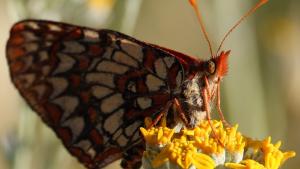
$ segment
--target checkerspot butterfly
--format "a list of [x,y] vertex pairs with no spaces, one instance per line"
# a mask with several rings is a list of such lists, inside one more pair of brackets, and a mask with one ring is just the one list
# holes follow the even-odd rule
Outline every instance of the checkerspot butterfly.
[[[25,20],[17,23],[12,27],[7,45],[7,58],[13,83],[34,111],[36,111],[46,124],[52,128],[68,150],[73,155],[89,169],[101,168],[114,161],[123,157],[122,167],[127,168],[136,168],[140,166],[140,158],[144,146],[139,134],[139,127],[143,125],[144,118],[149,116],[155,118],[159,117],[161,112],[168,112],[172,106],[177,110],[171,113],[169,125],[174,126],[182,125],[188,127],[196,126],[203,118],[209,118],[209,106],[217,95],[219,99],[219,87],[220,81],[227,71],[227,58],[230,52],[221,52],[206,62],[169,49],[137,40],[121,33],[109,30],[98,30],[57,22],[37,20]],[[252,10],[258,7],[262,4],[257,4]],[[248,12],[238,23],[246,17]],[[202,30],[206,36],[206,31]]]

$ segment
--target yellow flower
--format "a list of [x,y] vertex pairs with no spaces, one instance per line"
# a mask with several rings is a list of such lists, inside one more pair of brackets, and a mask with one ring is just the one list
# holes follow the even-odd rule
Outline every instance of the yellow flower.
[[192,141],[188,141],[186,137],[184,136],[183,136],[179,139],[175,139],[169,144],[165,147],[162,150],[153,160],[151,165],[155,168],[160,166],[168,160],[179,165],[180,167],[184,169],[188,169],[192,164],[196,166],[196,168],[200,168],[213,169],[215,165],[213,160],[209,156],[202,153],[197,152],[197,148],[194,146],[194,142]]
[[280,141],[273,145],[272,143],[271,145],[271,137],[269,137],[263,141],[262,144],[262,150],[264,153],[265,154],[264,159],[265,167],[268,169],[276,169],[280,167],[287,159],[295,156],[296,155],[295,152],[291,151],[287,152],[281,152],[279,149],[281,145],[281,143]]
[[168,143],[171,139],[174,133],[174,131],[173,130],[166,127],[161,127],[155,128],[153,127],[147,130],[144,128],[140,128],[140,130],[142,134],[143,135],[146,142],[151,145],[162,145]]
[[[145,140],[146,144],[146,150],[143,156],[144,167],[147,169],[152,168],[168,169],[174,167],[186,169],[193,167],[199,169],[212,169],[218,166],[222,166],[232,169],[278,169],[287,159],[295,156],[295,152],[291,151],[287,152],[283,152],[279,150],[281,143],[271,144],[271,138],[269,137],[263,141],[255,140],[245,137],[238,131],[238,125],[233,126],[235,127],[224,128],[222,122],[213,120],[211,122],[213,129],[211,127],[208,121],[204,121],[198,126],[193,129],[183,129],[178,133],[174,133],[174,130],[167,128],[165,121],[161,123],[161,127],[152,127],[148,129],[142,128],[140,129]],[[152,122],[148,118],[145,123],[147,127],[151,127]]]
[[245,160],[239,163],[227,163],[224,165],[228,168],[233,169],[266,169],[263,165],[253,160],[249,159],[248,159],[246,160]]

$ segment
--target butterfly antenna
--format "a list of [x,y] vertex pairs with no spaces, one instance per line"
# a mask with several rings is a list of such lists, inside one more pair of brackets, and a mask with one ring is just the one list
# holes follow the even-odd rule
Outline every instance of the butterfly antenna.
[[216,53],[217,55],[220,50],[224,42],[232,31],[246,18],[253,13],[260,7],[269,1],[267,0],[261,0],[256,4],[248,11],[236,22],[236,25],[235,23],[233,27],[232,25],[232,27],[225,35],[220,44],[220,46],[219,46],[217,51]]
[[189,0],[189,1],[195,12],[198,20],[200,24],[201,28],[201,29],[208,44],[211,56],[212,57],[213,57],[213,53],[211,43],[208,37],[208,35],[205,28],[204,24],[202,20],[201,14],[199,8],[198,10],[197,0]]

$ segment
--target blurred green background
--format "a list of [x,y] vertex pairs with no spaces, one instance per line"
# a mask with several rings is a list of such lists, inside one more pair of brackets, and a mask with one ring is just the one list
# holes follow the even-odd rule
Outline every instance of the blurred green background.
[[[181,0],[98,0],[0,0],[0,111],[0,169],[83,169],[66,151],[54,135],[26,105],[10,82],[5,56],[5,45],[11,25],[18,20],[29,18],[44,19],[67,22],[95,28],[106,28],[119,31],[141,40],[173,49],[203,59],[209,59],[209,51],[201,33],[199,25],[193,12],[187,1]],[[225,50],[231,49],[231,55],[229,59],[229,72],[222,84],[222,106],[228,121],[233,124],[239,122],[239,128],[245,135],[261,139],[271,135],[274,142],[279,140],[283,140],[283,149],[300,152],[300,107],[300,0],[270,0],[270,2],[258,10],[255,14],[251,16],[234,31],[227,40],[223,48]],[[209,35],[212,40],[214,51],[218,46],[221,39],[234,22],[254,4],[257,0],[200,0],[200,7]],[[293,169],[298,169],[300,165],[299,155],[286,163],[282,168]]]

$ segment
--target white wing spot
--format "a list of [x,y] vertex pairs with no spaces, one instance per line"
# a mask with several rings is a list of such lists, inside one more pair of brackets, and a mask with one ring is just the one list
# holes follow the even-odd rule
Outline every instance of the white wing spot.
[[119,52],[115,52],[113,56],[113,59],[117,62],[122,63],[126,65],[136,67],[137,69],[138,65],[137,61],[136,61],[124,53],[117,51]]
[[120,128],[113,136],[113,140],[115,140],[122,134],[122,130]]
[[53,91],[50,97],[50,98],[54,98],[56,97],[64,91],[65,91],[66,87],[67,89],[68,84],[67,80],[64,78],[56,77],[52,77],[54,78],[48,78],[47,80],[50,84],[51,82],[51,86],[53,89]]
[[52,46],[53,43],[48,41],[47,41],[45,42],[44,43],[45,47],[48,47]]
[[81,140],[80,142],[74,145],[75,146],[80,148],[85,151],[89,149],[91,146],[92,145],[90,141],[88,140]]
[[72,41],[64,41],[63,43],[65,47],[65,50],[64,48],[63,52],[70,53],[80,53],[84,51],[85,50],[84,46],[79,43],[80,42]]
[[165,57],[163,58],[168,68],[172,68],[171,67],[173,64],[175,60],[173,57]]
[[140,136],[138,131],[137,130],[132,138],[132,142],[133,141],[140,139]]
[[121,135],[117,140],[118,144],[121,146],[125,146],[127,144],[128,140],[127,137],[126,139],[124,135]]
[[63,121],[66,118],[72,113],[74,112],[79,103],[78,98],[73,96],[63,96],[61,97],[60,97],[52,101],[54,103],[58,105],[63,111],[63,116],[61,120]]
[[89,70],[89,71],[94,69],[100,60],[102,60],[102,58],[96,57],[98,58],[93,58],[87,70]]
[[125,51],[130,55],[135,58],[140,62],[144,61],[143,60],[143,54],[142,47],[139,45],[133,42],[129,41],[125,39],[124,39],[122,40],[121,41],[121,48]]
[[23,47],[25,48],[26,52],[29,52],[27,53],[32,52],[39,50],[38,49],[38,44],[31,42],[29,43],[25,43]]
[[53,70],[53,74],[55,74],[65,72],[69,70],[73,67],[75,63],[75,59],[67,55],[60,53],[57,54],[57,55],[59,59],[59,61],[58,65],[54,71]]
[[87,152],[90,156],[92,158],[94,158],[96,154],[96,153],[95,149],[94,149],[90,147]]
[[47,52],[45,51],[41,51],[38,53],[39,57],[39,61],[41,62],[46,60],[49,59],[49,56]]
[[116,109],[124,103],[124,101],[121,94],[117,93],[118,94],[115,94],[103,100],[101,104],[101,111],[104,113],[110,113],[114,110]]
[[23,32],[22,33],[22,34],[28,43],[28,41],[31,41],[39,39],[34,35],[34,33],[33,32],[25,31]]
[[25,57],[23,61],[24,61],[25,65],[24,64],[24,69],[26,69],[30,68],[33,64],[32,65],[33,61],[33,56],[31,55],[27,55],[29,56]]
[[117,41],[116,35],[115,35],[111,33],[109,34],[107,34],[111,40],[111,42],[114,42],[110,44],[110,48],[111,47],[115,49],[120,48],[118,47],[120,46],[116,45],[116,41]]
[[[52,34],[46,34],[46,35],[45,39],[49,41],[51,41],[55,40],[56,37]],[[44,43],[47,44],[47,42]]]
[[33,89],[37,94],[39,99],[41,99],[43,96],[46,90],[46,86],[44,85],[36,85],[38,86],[34,86]]
[[150,75],[147,75],[146,82],[147,88],[148,86],[149,91],[157,91],[161,88],[160,87],[164,85],[164,82],[158,78],[152,75],[152,74],[148,74]]
[[105,52],[102,56],[103,58],[110,59],[111,61],[111,57],[113,50],[114,49],[107,47],[109,48],[105,48]]
[[35,29],[39,29],[39,27],[37,23],[35,22],[27,22],[27,26],[29,26],[31,28],[37,30]]
[[68,120],[63,123],[63,126],[69,127],[69,129],[71,129],[73,136],[73,140],[79,136],[83,129],[85,124],[84,121],[85,120],[81,117],[75,117],[73,118]]
[[28,74],[24,74],[19,76],[19,78],[22,84],[22,87],[23,85],[25,89],[26,88],[30,87],[35,80],[36,79],[36,75],[32,73]]
[[114,80],[114,76],[112,74],[106,73],[90,73],[86,75],[86,81],[89,83],[94,83],[106,85],[110,87],[115,87]]
[[136,132],[137,128],[141,126],[141,123],[139,121],[135,121],[135,122],[127,127],[126,126],[125,133],[127,136],[132,136],[135,130]]
[[176,77],[176,85],[178,89],[182,84],[183,78],[182,80],[183,76],[182,78],[182,73],[180,72],[179,71]]
[[97,31],[89,30],[90,29],[85,29],[84,32],[84,36],[89,39],[90,39],[90,38],[99,40],[99,35]]
[[152,100],[150,98],[146,97],[139,97],[138,99],[137,97],[137,102],[140,108],[142,109],[146,109],[150,107],[152,102]]
[[156,60],[154,64],[155,68],[155,70],[158,76],[164,79],[166,78],[167,73],[167,69],[162,59],[163,58],[160,58]]
[[60,26],[53,24],[48,24],[48,27],[50,31],[54,31],[58,32],[62,31],[62,28]]
[[99,99],[100,99],[114,92],[112,90],[102,86],[93,86],[91,90],[92,90],[92,92],[93,96],[94,96]]
[[122,122],[122,119],[124,112],[123,110],[120,110],[116,112],[111,115],[105,120],[104,125],[105,130],[112,134],[113,133],[116,131]]
[[121,65],[114,62],[108,61],[103,61],[97,65],[97,70],[100,71],[104,71],[108,72],[107,71],[119,74],[123,74],[128,71],[129,68],[126,66]]

